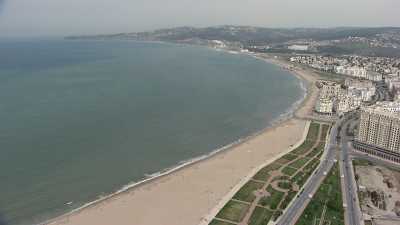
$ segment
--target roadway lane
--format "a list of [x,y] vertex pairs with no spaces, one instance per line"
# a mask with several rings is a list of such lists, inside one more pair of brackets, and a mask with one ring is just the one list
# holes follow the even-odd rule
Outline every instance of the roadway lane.
[[325,147],[325,153],[322,158],[322,161],[316,170],[316,171],[309,179],[305,185],[303,190],[293,202],[293,203],[289,205],[282,215],[278,220],[276,224],[279,225],[291,225],[295,224],[297,220],[301,215],[310,200],[309,195],[313,196],[318,189],[320,185],[325,177],[324,172],[328,172],[333,166],[336,155],[336,139],[338,126],[342,123],[342,119],[341,119],[332,127],[330,135],[329,142]]
[[352,225],[364,225],[362,218],[362,214],[359,205],[357,191],[357,187],[355,179],[353,167],[351,158],[349,156],[349,144],[350,146],[349,138],[346,134],[346,129],[349,124],[351,124],[353,119],[347,119],[347,116],[345,121],[340,132],[341,140],[340,139],[341,144],[340,163],[339,163],[341,174],[341,181],[345,190],[341,190],[344,194],[344,202],[347,206],[345,209],[345,217],[347,224]]

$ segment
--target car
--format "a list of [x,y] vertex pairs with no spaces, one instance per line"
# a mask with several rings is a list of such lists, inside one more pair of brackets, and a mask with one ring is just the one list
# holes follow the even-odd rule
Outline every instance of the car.
[[325,172],[324,170],[323,175],[326,176],[327,174],[326,170]]
[[314,195],[310,194],[308,196],[311,200],[313,196]]

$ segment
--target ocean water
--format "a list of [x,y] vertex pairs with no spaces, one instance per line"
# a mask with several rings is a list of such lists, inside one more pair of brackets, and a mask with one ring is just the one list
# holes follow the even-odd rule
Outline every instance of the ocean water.
[[62,214],[105,195],[115,192],[125,185],[142,180],[148,175],[174,166],[186,160],[203,155],[262,129],[269,125],[304,95],[299,79],[275,66],[245,55],[220,52],[202,47],[186,46],[169,44],[120,41],[89,41],[33,40],[29,41],[0,41],[0,224],[32,224]]

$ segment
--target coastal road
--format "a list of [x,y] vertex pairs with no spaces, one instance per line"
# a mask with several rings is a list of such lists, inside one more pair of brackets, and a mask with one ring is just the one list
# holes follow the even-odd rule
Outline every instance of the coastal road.
[[310,196],[313,196],[318,189],[320,185],[325,177],[324,173],[326,173],[333,167],[336,154],[336,150],[337,146],[336,137],[338,132],[338,128],[342,122],[342,119],[339,119],[332,128],[330,134],[329,142],[325,147],[325,153],[323,156],[322,161],[316,170],[314,174],[313,173],[305,185],[303,190],[298,196],[288,207],[283,213],[276,223],[278,225],[291,225],[295,224],[298,218],[299,218],[306,207],[310,200]]
[[340,161],[339,163],[341,175],[342,189],[343,197],[344,197],[343,201],[345,205],[345,216],[346,224],[351,225],[364,225],[362,218],[362,214],[360,209],[358,197],[357,192],[357,185],[355,179],[353,167],[352,162],[350,155],[350,137],[346,135],[347,126],[351,124],[354,119],[348,117],[355,114],[350,114],[350,116],[346,116],[345,120],[343,123],[342,128],[340,132],[340,143],[341,147],[340,156]]

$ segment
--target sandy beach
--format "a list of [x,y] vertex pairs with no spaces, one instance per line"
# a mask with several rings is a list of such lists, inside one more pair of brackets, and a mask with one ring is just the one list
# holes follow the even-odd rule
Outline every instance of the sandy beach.
[[[308,95],[296,112],[294,117],[286,120],[225,151],[219,153],[207,159],[193,164],[167,175],[163,176],[92,205],[76,212],[59,217],[48,224],[89,225],[109,225],[113,224],[122,225],[195,225],[208,222],[204,221],[222,206],[226,198],[245,181],[246,177],[252,174],[261,166],[270,162],[289,151],[296,145],[301,143],[308,128],[308,121],[301,119],[308,117],[318,91],[313,84],[316,78],[309,71],[292,69],[292,73],[309,82]],[[283,67],[287,67],[284,61],[268,58],[267,61]]]

